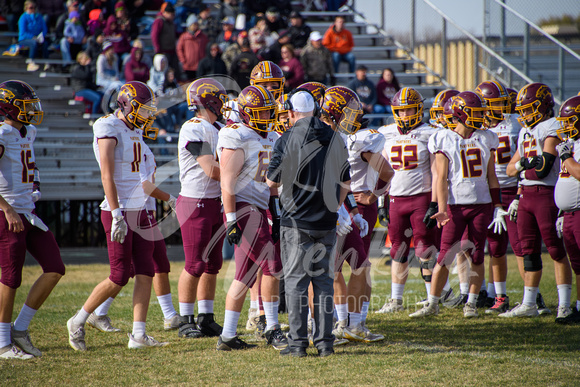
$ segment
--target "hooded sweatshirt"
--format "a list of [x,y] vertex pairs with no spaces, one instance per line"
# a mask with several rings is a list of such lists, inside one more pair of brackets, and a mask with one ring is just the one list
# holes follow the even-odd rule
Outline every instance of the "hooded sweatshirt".
[[156,54],[153,59],[153,67],[150,71],[150,75],[149,80],[147,83],[150,88],[157,94],[163,94],[163,87],[165,80],[165,75],[167,71],[168,67],[168,62],[167,57],[163,54]]
[[114,15],[110,15],[107,20],[107,24],[104,30],[104,34],[106,39],[112,42],[116,54],[120,55],[123,54],[131,52],[131,45],[127,33],[119,28],[118,25],[112,26],[118,21]]
[[47,33],[47,27],[41,14],[39,13],[30,14],[25,12],[20,17],[18,21],[18,40],[20,41],[34,38],[42,32],[46,37]]
[[182,33],[177,43],[177,55],[184,71],[197,71],[199,63],[206,55],[206,48],[209,42],[207,37],[201,30],[197,30],[193,35],[189,30]]
[[64,37],[69,38],[69,37],[73,38],[73,44],[82,44],[86,33],[80,21],[75,24],[71,19],[67,19],[65,23],[64,33]]
[[327,31],[326,31],[322,41],[322,43],[328,50],[332,52],[336,52],[340,54],[345,54],[350,52],[354,46],[354,42],[353,37],[350,31],[344,28],[339,32],[336,31],[334,25],[331,25]]
[[[133,47],[130,57],[129,61],[126,63],[124,71],[126,82],[133,81],[138,81],[146,83],[149,79],[150,74],[149,69],[146,64],[142,60],[142,49],[137,47]],[[141,53],[141,57],[138,61],[137,56],[138,51]]]
[[315,48],[310,41],[301,53],[300,60],[307,80],[323,80],[327,75],[334,76],[334,69],[331,54],[327,48],[321,45],[320,48]]

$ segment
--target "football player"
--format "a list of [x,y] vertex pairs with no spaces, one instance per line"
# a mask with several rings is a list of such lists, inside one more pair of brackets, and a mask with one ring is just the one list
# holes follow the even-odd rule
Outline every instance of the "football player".
[[[214,303],[217,275],[223,264],[222,249],[225,232],[222,217],[220,178],[220,169],[217,159],[217,146],[220,124],[228,97],[224,85],[210,78],[201,78],[191,83],[187,89],[187,98],[189,109],[195,112],[196,116],[183,124],[179,137],[178,146],[181,190],[177,203],[177,214],[181,228],[185,258],[185,266],[179,278],[178,288],[180,313],[182,320],[179,329],[179,337],[194,338],[205,336],[219,336],[222,328],[214,320]],[[194,318],[194,306],[197,295],[198,301],[198,313],[197,326]]]
[[447,89],[442,91],[437,94],[429,111],[430,115],[430,124],[433,126],[448,129],[447,122],[444,116],[444,107],[446,102],[453,97],[460,93],[459,91],[454,89]]
[[440,297],[449,274],[449,266],[459,251],[465,250],[464,233],[467,228],[467,238],[472,247],[470,254],[472,261],[468,299],[464,307],[464,317],[478,317],[476,303],[484,276],[484,250],[487,231],[490,226],[496,230],[506,225],[502,218],[507,214],[501,207],[499,183],[495,173],[494,160],[494,153],[499,145],[497,135],[483,127],[486,103],[477,93],[467,91],[459,94],[452,100],[453,120],[458,124],[454,130],[439,131],[429,139],[429,151],[436,156],[438,212],[430,218],[436,220],[438,227],[445,226],[442,232],[440,253],[433,271],[433,279],[427,305],[409,316],[415,318],[438,314]]
[[559,233],[563,238],[566,249],[570,257],[571,266],[576,276],[577,296],[576,307],[573,313],[565,317],[555,319],[557,323],[580,323],[580,276],[580,215],[580,160],[580,152],[575,150],[580,149],[580,96],[575,96],[564,102],[560,109],[558,120],[561,126],[557,131],[559,137],[563,142],[559,144],[557,148],[561,162],[561,168],[558,180],[555,187],[555,203],[563,213],[563,217],[559,217],[556,225]]
[[[100,168],[105,197],[101,205],[101,220],[106,233],[111,271],[110,276],[95,287],[83,306],[67,323],[70,347],[78,351],[86,351],[85,334],[84,326],[90,314],[109,297],[114,297],[127,283],[131,275],[135,273],[135,282],[133,296],[133,331],[129,335],[128,348],[134,349],[163,346],[167,344],[159,342],[145,333],[146,320],[150,298],[152,281],[154,275],[153,252],[154,248],[153,236],[144,234],[145,227],[149,224],[146,211],[140,211],[143,203],[144,191],[142,185],[143,178],[144,144],[142,134],[150,128],[155,118],[156,102],[154,93],[145,83],[131,80],[122,86],[117,97],[117,110],[98,119],[93,126],[94,138],[93,145],[94,153]],[[134,232],[135,228],[141,228],[140,233]]]
[[542,274],[541,244],[543,240],[554,262],[559,301],[557,318],[564,318],[571,313],[570,305],[572,274],[570,264],[562,241],[558,236],[555,226],[558,216],[558,209],[554,200],[554,189],[560,169],[560,164],[556,147],[561,141],[557,135],[558,123],[553,116],[554,101],[552,92],[547,85],[540,83],[530,83],[523,87],[517,95],[516,110],[519,114],[518,121],[524,126],[519,135],[518,148],[507,167],[507,176],[519,176],[522,189],[517,212],[517,225],[521,249],[524,259],[525,280],[523,303],[512,309],[499,315],[503,317],[514,317],[535,316],[539,313],[537,303],[539,285]]
[[[42,221],[34,214],[35,202],[40,199],[39,181],[35,163],[35,157],[33,145],[37,131],[35,125],[42,123],[43,115],[41,103],[34,90],[24,81],[11,80],[0,83],[0,115],[4,116],[4,121],[0,122],[0,209],[3,213],[0,217],[0,301],[0,359],[28,359],[42,356],[41,351],[32,344],[28,330],[31,320],[64,274],[65,270],[55,238]],[[11,324],[16,291],[21,284],[26,251],[40,264],[43,272],[33,285],[16,320]]]
[[258,269],[262,270],[261,292],[266,319],[266,327],[265,336],[269,344],[280,351],[289,345],[278,324],[279,290],[279,278],[282,269],[280,257],[274,246],[273,236],[280,234],[275,228],[270,233],[266,211],[269,207],[273,216],[278,213],[275,207],[277,194],[273,188],[272,194],[264,178],[269,164],[269,157],[278,134],[273,133],[277,119],[277,107],[275,97],[262,86],[247,86],[238,97],[238,113],[243,123],[228,125],[220,130],[217,149],[220,160],[221,189],[225,220],[227,225],[226,236],[229,242],[238,246],[235,251],[236,273],[226,298],[225,314],[223,330],[217,342],[217,350],[247,349],[251,347],[236,335],[237,324],[247,291],[255,283]]

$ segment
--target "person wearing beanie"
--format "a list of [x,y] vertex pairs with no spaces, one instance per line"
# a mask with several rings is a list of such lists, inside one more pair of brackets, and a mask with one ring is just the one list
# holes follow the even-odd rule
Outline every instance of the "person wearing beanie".
[[64,35],[60,42],[62,59],[69,62],[81,51],[82,47],[87,41],[86,32],[80,20],[80,13],[77,11],[70,11],[69,17],[65,23]]
[[206,55],[206,48],[208,45],[209,41],[207,37],[199,28],[198,18],[195,14],[191,14],[187,19],[187,30],[180,35],[177,44],[177,55],[182,66],[187,80],[190,81],[195,79],[199,63]]

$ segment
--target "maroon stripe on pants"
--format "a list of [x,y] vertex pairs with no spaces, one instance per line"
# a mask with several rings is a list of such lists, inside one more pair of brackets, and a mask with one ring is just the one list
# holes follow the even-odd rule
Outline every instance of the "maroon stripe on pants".
[[580,211],[576,211],[572,212],[565,212],[564,215],[563,238],[566,249],[568,253],[571,265],[576,275],[580,275]]

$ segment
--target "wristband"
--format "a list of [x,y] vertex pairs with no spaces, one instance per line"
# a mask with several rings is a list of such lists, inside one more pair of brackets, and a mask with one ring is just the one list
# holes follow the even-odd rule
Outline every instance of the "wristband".
[[350,193],[348,193],[344,202],[345,205],[349,212],[352,212],[352,210],[358,207],[355,198],[354,200],[354,196],[351,191]]
[[517,194],[514,200],[519,200],[520,198],[520,194]]
[[566,153],[560,156],[560,158],[562,163],[566,160],[573,157],[570,153]]
[[521,163],[522,159],[518,160],[515,164],[515,167],[518,172],[521,172],[524,168]]
[[122,211],[120,208],[117,208],[113,210],[112,209],[111,213],[113,217],[114,218],[118,218],[123,216]]
[[229,224],[229,222],[233,222],[237,221],[237,216],[236,212],[229,212],[231,213],[226,213],[226,220]]
[[501,195],[500,188],[491,188],[490,191],[491,198],[494,205],[501,204]]
[[377,206],[380,208],[384,207],[385,203],[385,197],[383,196],[379,196],[377,202]]

